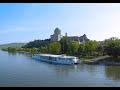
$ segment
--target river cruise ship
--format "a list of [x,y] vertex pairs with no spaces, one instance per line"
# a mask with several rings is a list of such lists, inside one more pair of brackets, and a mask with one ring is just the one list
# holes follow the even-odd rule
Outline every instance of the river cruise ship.
[[79,59],[77,57],[71,56],[66,56],[65,54],[61,55],[45,54],[35,54],[31,57],[34,59],[38,59],[37,60],[53,63],[60,64],[77,64],[77,63]]

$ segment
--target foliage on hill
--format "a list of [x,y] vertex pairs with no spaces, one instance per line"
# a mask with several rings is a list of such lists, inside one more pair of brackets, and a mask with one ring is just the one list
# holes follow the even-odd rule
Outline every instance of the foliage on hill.
[[0,49],[11,47],[15,48],[19,48],[25,45],[27,43],[10,43],[8,44],[4,44],[0,45]]
[[48,45],[50,43],[50,39],[46,39],[44,40],[35,40],[28,43],[24,46],[22,47],[25,48],[39,48],[39,47]]
[[60,54],[61,52],[61,44],[58,42],[52,42],[54,43],[50,43],[49,45],[43,47],[43,46],[39,48],[39,50],[41,53],[45,53],[56,54]]
[[118,58],[119,55],[120,57],[120,39],[108,39],[110,40],[106,41],[108,43],[105,43],[105,47],[104,51],[110,56],[112,56],[116,58]]
[[74,55],[78,54],[79,44],[77,41],[72,41],[68,43],[68,53],[72,55]]
[[[41,53],[45,53],[58,54],[62,54],[60,53],[69,55],[82,56],[80,55],[85,56],[97,56],[98,53],[97,52],[96,54],[98,45],[96,41],[87,41],[89,42],[79,44],[77,41],[70,41],[69,44],[66,40],[62,40],[59,42],[55,42],[51,43],[48,45],[44,47],[41,47],[40,50]],[[65,43],[67,45],[62,45]],[[65,46],[62,48],[60,47]],[[64,48],[67,47],[67,49]]]
[[61,48],[61,52],[62,54],[67,53],[68,49],[68,40],[67,36],[65,36],[60,40]]
[[72,41],[68,42],[67,37],[64,37],[61,41],[57,42],[50,42],[50,39],[40,40],[35,40],[31,42],[30,42],[21,48],[13,48],[9,47],[6,49],[3,50],[10,51],[22,51],[34,53],[43,53],[58,54],[62,54],[73,55],[81,57],[87,57],[91,56],[96,57],[103,54],[106,54],[113,57],[118,58],[120,55],[120,39],[116,38],[111,38],[103,41],[101,45],[99,42],[98,42],[94,40],[95,41],[91,40],[89,41],[84,43],[80,43],[80,44],[76,41]]

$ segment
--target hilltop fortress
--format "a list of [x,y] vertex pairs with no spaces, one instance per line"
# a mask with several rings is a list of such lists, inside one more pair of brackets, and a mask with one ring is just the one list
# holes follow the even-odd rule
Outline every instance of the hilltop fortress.
[[[50,36],[50,40],[51,42],[60,41],[62,39],[63,35],[61,35],[61,30],[58,28],[57,28],[54,30],[54,34]],[[85,34],[84,35],[79,37],[80,36],[67,36],[67,32],[66,35],[68,38],[68,42],[73,41],[71,40],[78,41],[80,43],[86,42],[89,41],[89,40]]]

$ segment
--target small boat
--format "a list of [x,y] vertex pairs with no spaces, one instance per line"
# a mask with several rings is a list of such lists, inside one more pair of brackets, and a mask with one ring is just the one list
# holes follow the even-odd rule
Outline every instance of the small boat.
[[40,60],[41,61],[53,63],[58,64],[77,64],[77,61],[80,60],[76,57],[72,56],[67,56],[64,54],[60,55],[46,54],[35,54],[31,57],[34,59]]

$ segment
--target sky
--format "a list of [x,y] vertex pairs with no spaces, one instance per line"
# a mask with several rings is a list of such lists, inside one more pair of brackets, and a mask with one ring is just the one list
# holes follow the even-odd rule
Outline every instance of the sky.
[[54,29],[57,27],[62,31],[62,35],[65,35],[66,32],[68,36],[81,36],[85,33],[89,39],[93,40],[102,41],[102,40],[107,39],[111,37],[116,37],[120,38],[120,3],[0,3],[0,44],[10,43],[17,42],[27,42],[39,39],[47,39],[54,33]]

